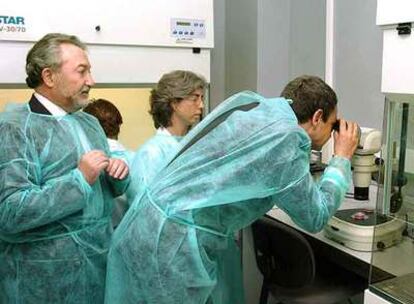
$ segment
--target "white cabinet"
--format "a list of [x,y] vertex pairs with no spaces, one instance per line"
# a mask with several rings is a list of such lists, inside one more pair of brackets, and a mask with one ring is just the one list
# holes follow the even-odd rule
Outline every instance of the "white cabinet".
[[58,32],[75,35],[88,44],[93,74],[97,83],[151,84],[157,82],[163,73],[178,69],[191,70],[202,75],[210,81],[210,50],[214,47],[213,0],[72,0],[65,5],[60,5],[54,0],[44,0],[40,2],[25,0],[16,0],[3,3],[1,8],[0,25],[0,47],[1,51],[0,62],[0,84],[23,84],[26,76],[24,70],[26,54],[33,44],[47,33]]
[[213,0],[121,0],[117,1],[107,0],[72,0],[66,5],[57,5],[56,0],[43,0],[39,2],[24,0],[16,0],[5,3],[2,7],[0,22],[0,40],[36,41],[46,33],[51,32],[59,32],[70,33],[78,36],[87,43],[97,44],[138,45],[154,46],[197,47],[212,48],[214,40],[213,33]]
[[414,20],[414,1],[410,0],[377,0],[377,24],[380,25],[395,24],[405,22],[410,22]]
[[411,22],[414,22],[414,1],[410,0],[377,0],[377,25],[381,26],[383,30],[383,52],[382,75],[382,80],[381,91],[385,93],[404,94],[414,94],[414,30],[410,35],[411,29]]

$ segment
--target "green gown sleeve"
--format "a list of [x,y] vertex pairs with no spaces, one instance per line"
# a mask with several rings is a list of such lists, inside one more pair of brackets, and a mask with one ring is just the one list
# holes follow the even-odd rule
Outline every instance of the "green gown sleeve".
[[20,129],[3,123],[0,127],[0,133],[2,137],[2,143],[0,147],[0,233],[12,234],[20,232],[53,222],[79,210],[85,207],[92,190],[80,171],[76,168],[64,175],[46,181],[42,183],[40,177],[40,165],[32,147]]

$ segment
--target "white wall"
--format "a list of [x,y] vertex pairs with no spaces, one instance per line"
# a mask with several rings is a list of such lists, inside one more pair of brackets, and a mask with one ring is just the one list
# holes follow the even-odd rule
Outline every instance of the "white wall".
[[226,30],[225,39],[226,43],[225,56],[225,65],[226,69],[225,76],[226,95],[230,95],[243,90],[257,90],[257,67],[258,39],[257,30],[258,26],[257,13],[258,9],[257,0],[226,0],[226,9],[225,22]]
[[229,94],[248,89],[256,91],[266,96],[272,97],[279,96],[282,89],[291,78],[304,74],[310,74],[324,76],[325,64],[325,21],[324,17],[325,7],[325,0],[304,1],[300,0],[226,0],[226,34],[225,38],[226,46],[226,92]]
[[376,24],[376,0],[349,0],[345,1],[335,1],[335,24],[334,33],[335,37],[334,54],[334,87],[338,95],[340,115],[346,118],[358,122],[361,126],[382,129],[384,100],[384,96],[381,92],[382,41],[382,31]]
[[210,105],[211,109],[221,102],[226,98],[225,79],[225,73],[226,69],[225,64],[225,49],[226,45],[225,32],[226,29],[225,24],[225,18],[226,6],[225,1],[221,0],[214,0],[214,47],[211,51],[211,67],[210,90]]

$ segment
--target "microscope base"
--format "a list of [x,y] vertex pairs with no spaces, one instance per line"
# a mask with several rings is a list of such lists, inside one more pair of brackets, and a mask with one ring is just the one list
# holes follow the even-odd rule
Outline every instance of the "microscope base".
[[[368,252],[385,249],[398,243],[402,240],[402,235],[405,225],[403,221],[397,219],[375,214],[372,210],[360,209],[339,210],[330,220],[324,230],[325,236],[349,248],[359,251],[366,251]],[[374,226],[375,228],[375,242],[374,239]]]

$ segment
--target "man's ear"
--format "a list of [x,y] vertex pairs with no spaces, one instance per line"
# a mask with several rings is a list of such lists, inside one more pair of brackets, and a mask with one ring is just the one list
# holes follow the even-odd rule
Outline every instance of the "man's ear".
[[316,127],[319,124],[323,121],[323,110],[321,109],[317,109],[319,110],[315,111],[313,115],[311,120],[312,122],[312,126]]
[[42,79],[44,84],[49,87],[53,87],[55,83],[55,81],[54,72],[49,68],[44,68],[41,73]]

